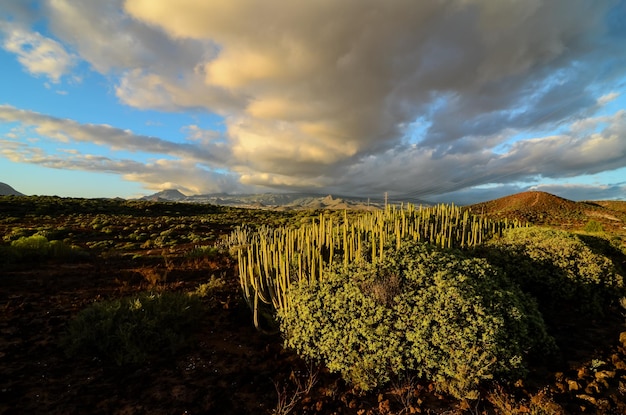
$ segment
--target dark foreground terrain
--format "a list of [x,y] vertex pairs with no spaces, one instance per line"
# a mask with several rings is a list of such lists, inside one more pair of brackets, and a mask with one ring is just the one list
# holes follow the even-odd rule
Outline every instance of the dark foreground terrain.
[[[176,212],[177,205],[148,204],[114,213],[96,212],[92,206],[79,209],[66,200],[46,209],[42,201],[32,205],[20,199],[21,207],[1,210],[0,232],[6,244],[14,233],[59,232],[82,248],[84,254],[66,259],[53,258],[0,264],[0,414],[263,414],[274,413],[335,414],[399,414],[403,413],[464,414],[581,413],[626,414],[626,335],[622,310],[618,309],[601,321],[570,321],[565,314],[559,331],[563,360],[533,368],[527,380],[514,383],[486,385],[479,400],[460,402],[437,393],[433,384],[417,379],[399,380],[383,390],[366,393],[355,390],[324,368],[308,364],[283,347],[280,335],[261,334],[254,329],[249,311],[240,294],[235,260],[219,250],[207,255],[192,255],[198,245],[211,245],[238,222],[265,220],[239,211],[214,210],[209,212]],[[198,328],[196,343],[173,356],[156,354],[141,365],[119,365],[95,356],[68,357],[60,342],[71,318],[95,301],[130,296],[145,291],[192,291],[213,276],[226,284],[202,301],[208,311]],[[199,234],[195,242],[178,235]],[[135,231],[145,228],[147,237]]]

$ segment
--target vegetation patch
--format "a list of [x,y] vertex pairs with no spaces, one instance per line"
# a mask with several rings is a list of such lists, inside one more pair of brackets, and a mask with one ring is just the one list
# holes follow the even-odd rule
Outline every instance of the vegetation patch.
[[198,328],[202,313],[201,303],[198,296],[175,292],[164,292],[159,294],[145,293],[133,297],[97,302],[82,311],[70,322],[67,333],[61,340],[68,356],[86,355],[95,356],[114,362],[118,365],[143,363],[152,355],[173,355],[191,344],[194,332]]
[[474,397],[482,380],[523,375],[528,352],[549,352],[554,346],[534,301],[507,278],[500,270],[489,265],[485,260],[469,258],[460,252],[444,252],[419,242],[407,242],[398,249],[388,249],[384,260],[375,264],[360,262],[347,269],[336,268],[326,272],[318,282],[298,285],[287,293],[290,306],[278,311],[286,346],[296,349],[303,356],[324,362],[330,370],[341,373],[343,377],[366,390],[383,385],[395,376],[412,374],[436,381],[441,389],[459,398]]
[[503,268],[509,276],[527,292],[534,296],[539,302],[543,311],[549,314],[551,310],[565,308],[595,315],[602,315],[609,305],[616,302],[624,293],[624,278],[619,261],[615,263],[607,254],[624,257],[608,244],[589,236],[585,237],[563,231],[535,227],[506,230],[502,236],[487,243],[482,253],[490,262]]
[[17,239],[12,241],[9,245],[4,245],[0,246],[0,258],[5,265],[30,261],[36,261],[48,259],[61,259],[68,260],[84,254],[84,252],[78,247],[61,240],[51,240],[50,242],[46,236],[36,234],[31,236],[22,236]]

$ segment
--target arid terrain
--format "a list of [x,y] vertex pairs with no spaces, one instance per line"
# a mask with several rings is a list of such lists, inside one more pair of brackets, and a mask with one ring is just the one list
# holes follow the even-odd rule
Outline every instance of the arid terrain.
[[[277,413],[326,414],[390,414],[411,413],[452,414],[531,413],[532,403],[545,409],[556,408],[567,413],[626,414],[626,332],[623,309],[616,308],[601,321],[569,321],[565,315],[559,333],[564,359],[532,368],[527,380],[505,384],[487,384],[477,401],[458,401],[436,392],[433,384],[419,379],[400,380],[383,389],[366,393],[355,389],[323,367],[305,362],[283,346],[280,334],[262,334],[254,329],[250,312],[240,293],[236,261],[221,249],[198,251],[198,247],[212,246],[238,224],[282,223],[307,220],[307,213],[257,211],[201,205],[151,202],[89,201],[28,197],[0,197],[0,232],[5,244],[18,236],[39,233],[73,242],[84,254],[65,259],[45,258],[36,261],[0,263],[0,414],[260,414]],[[94,355],[67,356],[60,342],[70,320],[81,310],[96,301],[135,295],[144,291],[192,291],[214,276],[225,284],[201,300],[208,311],[202,318],[194,344],[174,355],[156,354],[143,364],[118,365]],[[470,207],[474,211],[582,231],[592,219],[624,245],[626,241],[626,202],[573,202],[540,192],[529,192]]]

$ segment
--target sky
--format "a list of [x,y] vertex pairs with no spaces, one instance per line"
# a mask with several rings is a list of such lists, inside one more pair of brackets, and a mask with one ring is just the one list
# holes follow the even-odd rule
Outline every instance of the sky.
[[545,191],[573,200],[626,199],[626,1],[550,0],[303,0],[299,1],[269,0],[0,0],[0,180],[26,195],[133,198],[175,188],[188,195],[223,192],[230,193],[305,192],[345,196],[372,197],[466,204],[489,200],[527,190]]

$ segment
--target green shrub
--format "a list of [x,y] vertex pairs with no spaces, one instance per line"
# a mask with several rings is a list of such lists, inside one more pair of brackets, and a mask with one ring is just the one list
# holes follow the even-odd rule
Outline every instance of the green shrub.
[[40,260],[49,258],[66,259],[71,257],[80,253],[80,248],[60,240],[55,240],[49,241],[44,235],[33,235],[28,237],[22,237],[11,242],[10,247],[6,247],[6,252],[11,251],[11,257],[17,261]]
[[592,233],[603,232],[603,227],[601,223],[597,221],[593,220],[591,220],[585,225],[584,230],[587,232]]
[[405,243],[398,251],[389,251],[384,262],[374,265],[363,262],[346,271],[337,270],[325,272],[321,281],[310,285],[299,285],[289,291],[290,308],[279,312],[279,318],[286,345],[305,357],[323,361],[331,371],[337,372],[363,389],[375,388],[389,381],[393,376],[409,372],[436,381],[441,389],[457,397],[473,397],[480,382],[498,376],[523,376],[528,351],[544,352],[554,347],[534,301],[507,279],[506,275],[483,260],[467,258],[458,252],[443,252],[419,243]]
[[185,257],[192,259],[214,258],[218,256],[221,252],[219,248],[214,246],[208,245],[196,245],[193,249],[186,253]]
[[159,294],[144,293],[138,296],[95,303],[82,311],[70,322],[68,329],[61,342],[68,356],[85,355],[97,356],[120,365],[132,363],[141,363],[153,355],[172,355],[189,345],[201,317],[201,304],[198,296],[181,293],[164,292]]
[[220,277],[216,278],[213,274],[207,283],[203,283],[198,286],[190,295],[195,295],[201,298],[205,298],[215,294],[217,292],[224,290],[226,286],[226,283],[223,278]]
[[624,295],[624,279],[610,258],[596,248],[602,246],[597,242],[588,243],[580,236],[562,231],[538,228],[519,228],[507,230],[502,237],[494,239],[487,244],[484,254],[491,262],[503,268],[511,278],[519,284],[523,290],[536,298],[545,312],[551,309],[559,309],[566,306],[570,309],[599,315],[606,309],[608,304]]
[[15,249],[20,255],[30,258],[43,258],[47,256],[49,251],[49,242],[47,238],[41,235],[34,235],[27,237],[23,237],[11,242],[11,247]]

